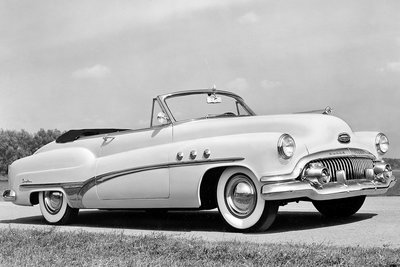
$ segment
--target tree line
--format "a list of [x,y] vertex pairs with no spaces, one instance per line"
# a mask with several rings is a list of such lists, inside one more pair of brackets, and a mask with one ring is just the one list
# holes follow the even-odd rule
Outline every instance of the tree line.
[[385,162],[391,165],[392,169],[396,170],[400,170],[400,159],[384,158]]
[[44,145],[49,143],[53,141],[63,133],[59,130],[56,129],[52,130],[47,130],[41,129],[37,132],[32,134],[24,130],[6,130],[0,129],[0,175],[6,176],[8,170],[8,166],[14,161],[21,158],[31,155],[38,149]]

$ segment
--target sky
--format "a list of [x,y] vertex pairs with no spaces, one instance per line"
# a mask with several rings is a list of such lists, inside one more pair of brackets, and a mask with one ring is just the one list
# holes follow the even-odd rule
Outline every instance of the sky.
[[41,128],[62,130],[99,127],[140,128],[148,125],[152,98],[158,95],[181,90],[215,87],[240,94],[257,114],[272,114],[291,113],[333,107],[333,114],[347,121],[354,131],[381,131],[388,135],[391,145],[388,157],[400,157],[400,18],[400,1],[362,0],[343,1],[295,0],[276,1],[264,0],[203,0],[199,1],[181,0],[138,0],[132,1],[82,0],[54,1],[50,0],[22,1],[0,0],[0,129],[23,129],[34,132]]

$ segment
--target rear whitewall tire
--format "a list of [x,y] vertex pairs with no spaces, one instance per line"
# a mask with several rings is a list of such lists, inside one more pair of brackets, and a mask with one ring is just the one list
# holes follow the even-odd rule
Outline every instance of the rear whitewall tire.
[[[64,193],[60,191],[44,191],[39,193],[39,206],[42,214],[47,223],[52,224],[60,225],[69,223],[77,216],[79,209],[72,208],[68,205],[66,197]],[[45,201],[49,199],[49,193],[54,192],[61,194],[62,199],[60,205],[56,207],[53,211],[47,202]]]
[[[233,167],[225,170],[222,174],[218,182],[217,189],[217,200],[219,212],[227,224],[236,230],[245,231],[265,231],[271,226],[275,219],[278,211],[278,204],[275,202],[266,202],[261,196],[261,186],[259,182],[251,171],[245,168],[239,167]],[[242,183],[249,188],[252,186],[255,194],[254,199],[250,199],[248,211],[241,214],[235,211],[235,207],[229,199],[229,192],[232,182],[237,184]]]

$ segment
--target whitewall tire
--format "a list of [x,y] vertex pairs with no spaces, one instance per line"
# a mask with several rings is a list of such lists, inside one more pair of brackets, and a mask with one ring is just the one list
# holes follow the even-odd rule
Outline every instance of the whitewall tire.
[[218,182],[217,189],[217,201],[219,211],[226,223],[237,230],[244,231],[265,231],[271,226],[275,219],[278,211],[279,206],[277,202],[266,201],[262,199],[260,192],[261,192],[261,188],[259,182],[251,171],[247,169],[239,167],[227,168],[222,174]]
[[59,191],[45,191],[39,193],[39,204],[41,212],[46,221],[50,224],[68,224],[77,216],[79,209],[72,208],[68,205],[66,197],[63,192]]

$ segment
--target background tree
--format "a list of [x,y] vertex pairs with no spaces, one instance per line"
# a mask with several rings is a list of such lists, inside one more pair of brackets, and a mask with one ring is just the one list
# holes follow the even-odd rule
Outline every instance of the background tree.
[[385,161],[391,165],[392,169],[400,170],[400,159],[394,159],[388,158],[384,158]]
[[24,130],[17,131],[15,130],[6,130],[0,129],[0,175],[6,175],[8,170],[8,166],[14,161],[21,158],[31,155],[38,149],[44,145],[49,143],[53,141],[63,133],[57,129],[53,130],[48,130],[40,129],[37,133],[32,134]]

